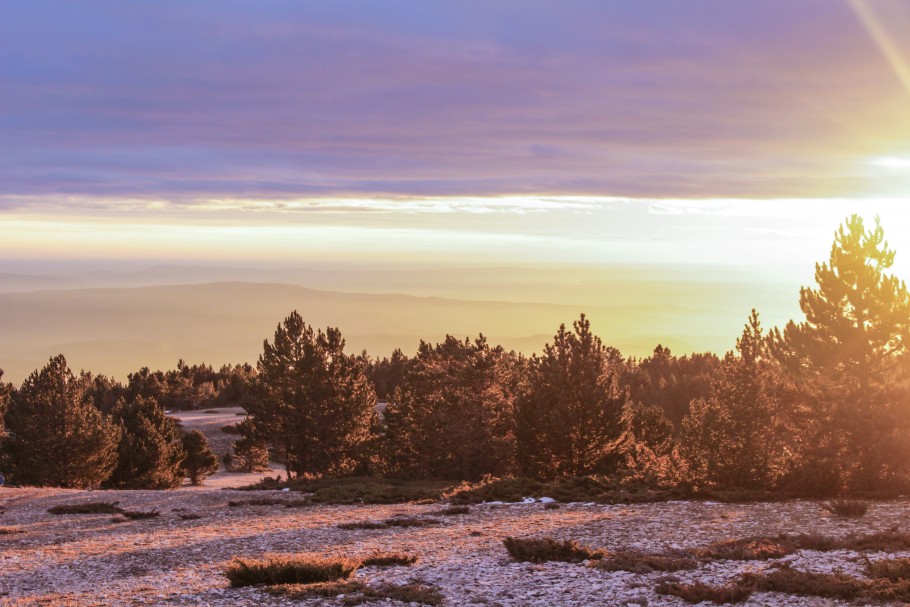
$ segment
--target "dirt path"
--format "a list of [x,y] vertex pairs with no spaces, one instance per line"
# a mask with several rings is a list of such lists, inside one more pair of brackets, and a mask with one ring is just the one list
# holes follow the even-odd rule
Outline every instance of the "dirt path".
[[[170,416],[179,420],[184,430],[189,431],[197,428],[205,435],[210,447],[218,456],[220,461],[223,456],[231,451],[232,444],[238,437],[234,434],[229,434],[222,431],[223,427],[235,424],[245,418],[245,411],[239,407],[210,409],[194,411],[179,411],[171,412]],[[256,482],[267,476],[273,477],[283,474],[283,468],[277,464],[271,463],[269,471],[253,473],[238,473],[225,470],[224,464],[220,463],[219,471],[206,479],[203,486],[214,489],[222,489],[246,486]],[[200,489],[192,487],[186,482],[185,487],[189,489]]]

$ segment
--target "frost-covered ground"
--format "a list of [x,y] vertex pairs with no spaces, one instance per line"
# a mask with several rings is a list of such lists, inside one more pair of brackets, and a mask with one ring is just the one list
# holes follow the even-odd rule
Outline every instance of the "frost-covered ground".
[[[816,532],[833,536],[880,531],[894,527],[909,530],[910,501],[876,502],[864,518],[855,520],[834,519],[811,501],[734,505],[699,502],[681,502],[630,506],[566,505],[546,510],[542,504],[475,505],[467,515],[445,517],[440,527],[346,530],[337,528],[338,523],[384,519],[400,514],[423,516],[439,509],[439,505],[331,506],[288,508],[280,505],[228,507],[228,501],[263,497],[288,498],[288,493],[203,490],[95,492],[53,489],[1,488],[0,493],[0,527],[18,529],[23,533],[0,535],[0,606],[165,605],[235,607],[262,605],[341,605],[337,599],[292,600],[274,597],[259,588],[230,589],[222,571],[232,556],[256,556],[268,553],[358,556],[378,550],[404,550],[420,555],[415,566],[385,569],[363,568],[354,575],[360,580],[400,583],[419,581],[439,587],[449,605],[526,606],[649,605],[685,605],[681,600],[655,594],[656,581],[667,574],[610,573],[570,564],[556,563],[537,565],[511,562],[501,542],[507,536],[547,536],[607,549],[631,547],[652,551],[699,546],[718,540],[761,534]],[[110,514],[52,516],[46,510],[55,505],[89,501],[118,501],[121,507],[136,510],[159,509],[160,518],[114,523]],[[861,555],[847,550],[825,553],[804,551],[786,558],[798,569],[862,575]],[[744,571],[766,569],[772,562],[717,562],[674,574],[682,581],[726,582]],[[836,605],[832,600],[757,592],[745,605]],[[194,521],[179,518],[188,513],[201,516]]]

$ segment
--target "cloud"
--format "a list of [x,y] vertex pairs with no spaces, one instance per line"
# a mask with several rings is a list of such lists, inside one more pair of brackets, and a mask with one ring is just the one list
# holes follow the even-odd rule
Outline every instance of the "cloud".
[[632,2],[385,2],[375,5],[335,0],[328,2],[193,2],[180,4],[98,2],[86,7],[64,2],[2,4],[0,12],[0,179],[6,193],[25,197],[58,196],[165,199],[178,204],[202,204],[211,199],[381,198],[394,199],[507,195],[600,195],[638,197],[769,197],[850,195],[870,185],[861,159],[910,138],[901,86],[848,7],[826,3],[771,1],[744,8],[719,0],[649,5]]

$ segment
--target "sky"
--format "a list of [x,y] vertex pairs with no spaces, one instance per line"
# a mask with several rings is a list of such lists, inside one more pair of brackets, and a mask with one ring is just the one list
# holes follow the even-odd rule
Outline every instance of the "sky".
[[881,216],[892,246],[910,251],[910,35],[910,5],[901,0],[631,1],[439,0],[214,2],[11,0],[0,4],[0,256],[0,270],[18,270],[35,261],[255,263],[446,264],[718,264],[804,279],[827,253],[835,227],[850,213]]

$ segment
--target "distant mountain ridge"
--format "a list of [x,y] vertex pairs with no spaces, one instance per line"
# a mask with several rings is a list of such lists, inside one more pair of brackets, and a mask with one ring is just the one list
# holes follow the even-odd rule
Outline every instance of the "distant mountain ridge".
[[626,354],[645,355],[659,342],[678,351],[730,348],[741,323],[737,313],[725,321],[719,309],[668,304],[581,306],[577,304],[524,303],[320,290],[285,284],[235,282],[124,288],[72,289],[0,294],[0,367],[6,371],[5,379],[18,383],[30,372],[45,363],[48,357],[62,351],[74,367],[110,374],[121,379],[139,367],[173,368],[179,358],[218,365],[228,362],[256,362],[264,339],[270,339],[278,323],[294,308],[316,327],[339,326],[352,353],[366,348],[373,355],[387,355],[397,346],[411,355],[420,340],[436,341],[448,333],[461,337],[484,333],[493,342],[528,353],[541,350],[561,323],[570,324],[582,311],[588,314],[595,330],[607,344],[618,347]]

